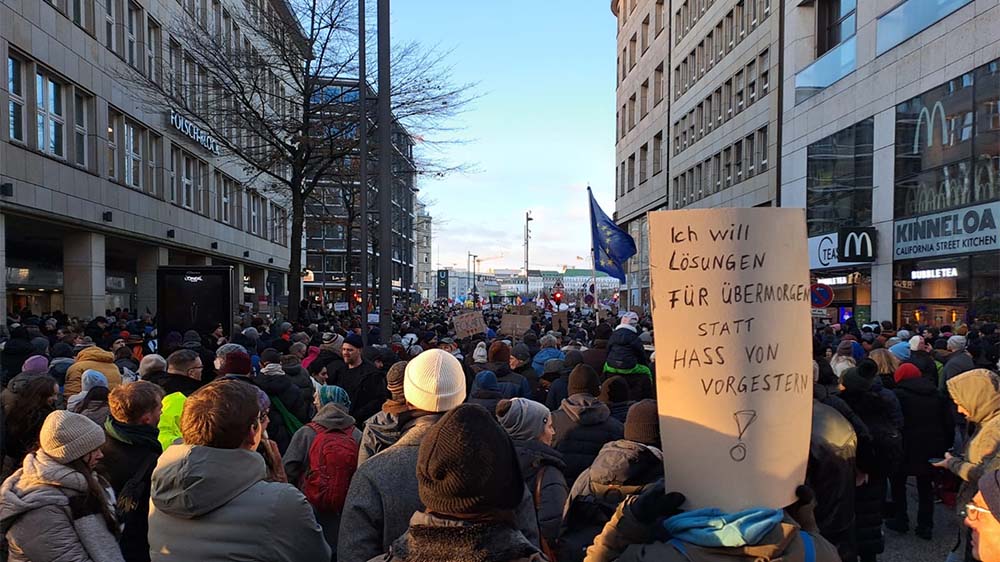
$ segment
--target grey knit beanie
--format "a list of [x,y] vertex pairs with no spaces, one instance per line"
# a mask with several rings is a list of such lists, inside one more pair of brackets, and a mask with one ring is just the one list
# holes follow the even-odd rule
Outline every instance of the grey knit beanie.
[[57,410],[47,415],[40,432],[39,441],[41,450],[47,455],[58,462],[66,464],[76,460],[101,447],[105,441],[105,434],[102,428],[84,415],[62,410]]

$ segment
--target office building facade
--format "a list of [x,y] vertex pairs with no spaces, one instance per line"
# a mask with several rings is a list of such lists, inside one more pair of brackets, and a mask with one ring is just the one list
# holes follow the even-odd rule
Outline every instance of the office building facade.
[[[786,4],[785,62],[786,90],[783,127],[782,205],[806,207],[812,278],[832,286],[837,296],[827,313],[831,320],[892,320],[898,323],[945,325],[1000,317],[1000,229],[1000,58],[1000,3],[996,0],[888,0],[865,4],[847,0],[816,0],[812,3]],[[851,253],[841,256],[838,246]]]
[[[170,24],[180,18],[198,18],[208,33],[225,33],[226,40],[252,50],[252,41],[240,44],[231,13],[256,18],[284,17],[286,7],[266,1],[181,3],[167,0],[55,0],[51,2],[0,1],[0,156],[0,294],[8,311],[27,310],[35,314],[61,310],[72,316],[92,318],[116,307],[156,313],[156,268],[163,265],[232,265],[236,302],[263,311],[284,299],[288,261],[288,207],[283,198],[248,178],[239,162],[220,151],[219,144],[182,114],[197,111],[207,96],[203,73],[170,34]],[[166,102],[138,98],[131,76],[184,85]],[[229,27],[211,29],[210,17]]]

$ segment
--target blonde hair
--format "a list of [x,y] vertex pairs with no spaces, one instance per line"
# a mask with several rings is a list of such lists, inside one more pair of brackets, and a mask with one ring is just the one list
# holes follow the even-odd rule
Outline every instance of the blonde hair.
[[880,348],[870,352],[869,356],[878,366],[879,370],[879,374],[893,374],[900,365],[900,361],[891,353],[888,350]]

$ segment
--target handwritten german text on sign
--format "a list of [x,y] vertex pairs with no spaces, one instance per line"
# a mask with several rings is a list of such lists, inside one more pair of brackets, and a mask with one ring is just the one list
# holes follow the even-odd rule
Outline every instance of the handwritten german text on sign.
[[519,338],[527,331],[531,328],[532,317],[529,315],[506,314],[501,318],[500,333],[509,336],[515,336]]
[[483,334],[486,330],[486,326],[481,312],[476,311],[463,314],[454,317],[453,321],[455,329],[455,335],[459,338],[466,338],[471,336]]
[[670,489],[685,493],[692,508],[717,507],[730,512],[752,507],[779,508],[795,501],[794,488],[804,481],[811,425],[812,383],[810,324],[810,292],[805,214],[803,209],[715,209],[649,213],[653,317],[657,343],[657,388],[664,459],[669,459]]

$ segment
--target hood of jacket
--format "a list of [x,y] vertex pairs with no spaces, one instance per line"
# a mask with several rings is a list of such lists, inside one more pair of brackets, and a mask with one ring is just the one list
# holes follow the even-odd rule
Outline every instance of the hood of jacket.
[[970,422],[981,423],[995,416],[1000,410],[1000,377],[986,369],[973,369],[947,380],[948,391],[956,404],[966,409],[970,413],[967,417]]
[[386,448],[396,442],[402,433],[402,425],[398,414],[383,410],[377,413],[368,419],[364,426],[364,436],[371,439],[372,442],[380,445],[379,450]]
[[29,511],[49,505],[67,506],[69,498],[65,492],[70,490],[70,495],[87,492],[87,477],[81,473],[54,460],[42,451],[34,453],[30,453],[25,457],[22,467],[4,482],[0,490],[0,523],[5,529],[13,523],[13,519]]
[[260,371],[260,375],[273,376],[283,376],[286,374],[280,363],[270,363],[262,368]]
[[564,411],[571,420],[581,425],[597,425],[602,423],[610,417],[610,411],[606,404],[600,402],[598,398],[585,394],[577,394],[563,400],[559,408]]
[[597,496],[603,496],[607,491],[615,490],[625,494],[635,494],[644,486],[664,477],[663,457],[660,449],[624,439],[608,442],[601,449],[589,470],[591,492]]
[[226,504],[266,477],[266,469],[263,457],[259,454],[243,449],[223,449],[179,444],[168,447],[160,457],[152,476],[151,500],[156,508],[172,516],[187,519],[202,516]]
[[114,354],[95,346],[91,347],[88,347],[80,351],[75,360],[78,363],[86,361],[91,361],[112,364],[114,363]]
[[351,416],[339,405],[331,402],[323,406],[312,419],[312,422],[316,423],[327,429],[334,430],[341,430],[355,425],[355,419]]
[[526,480],[533,477],[542,466],[552,466],[563,472],[566,466],[562,454],[552,447],[536,440],[512,440],[517,454],[522,474]]

